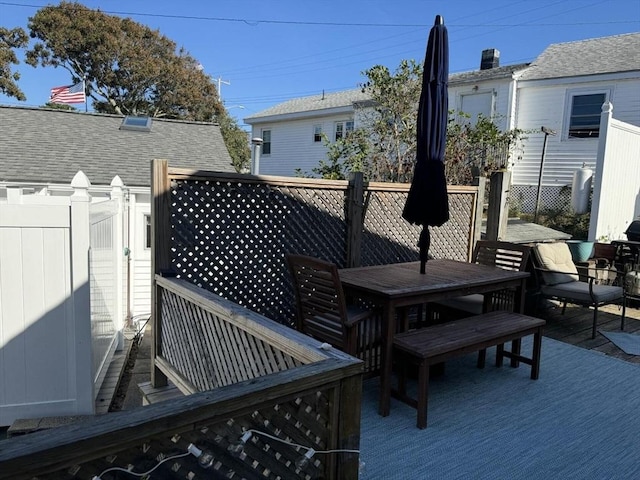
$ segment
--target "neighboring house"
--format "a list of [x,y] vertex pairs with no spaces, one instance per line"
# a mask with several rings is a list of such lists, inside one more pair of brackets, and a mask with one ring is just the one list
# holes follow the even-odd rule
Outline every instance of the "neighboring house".
[[368,102],[368,97],[359,88],[340,92],[294,99],[272,107],[243,120],[252,127],[252,138],[263,138],[258,173],[268,175],[294,176],[297,168],[304,173],[312,174],[312,169],[318,166],[320,161],[327,159],[327,149],[323,140],[323,135],[333,141],[354,129],[356,121],[354,117],[355,106],[362,102]]
[[152,118],[149,129],[134,125],[133,130],[125,129],[122,116],[67,111],[51,109],[0,106],[0,201],[6,197],[8,187],[19,187],[44,195],[69,195],[73,192],[69,184],[79,170],[85,173],[92,185],[90,192],[95,202],[108,197],[111,182],[117,174],[124,184],[128,223],[124,230],[124,244],[128,252],[128,265],[127,310],[129,318],[150,313],[151,263],[150,252],[150,164],[153,159],[168,159],[170,166],[229,172],[234,171],[219,128],[216,124]]
[[[491,49],[483,51],[480,70],[451,75],[449,82],[449,110],[466,112],[474,118],[480,113],[493,118],[503,130],[518,128],[528,132],[521,154],[512,159],[513,184],[512,195],[521,201],[524,210],[531,211],[535,203],[544,137],[541,126],[554,131],[557,135],[548,137],[542,181],[547,204],[551,205],[561,189],[572,184],[574,173],[584,165],[595,169],[602,104],[606,102],[613,103],[613,118],[640,127],[640,32],[551,45],[531,64],[499,66],[499,52]],[[252,137],[267,136],[260,161],[260,174],[294,175],[296,167],[308,173],[322,159],[326,159],[326,148],[316,138],[317,128],[334,139],[339,125],[358,125],[356,104],[369,100],[357,89],[332,94],[291,100],[244,119],[252,128]]]

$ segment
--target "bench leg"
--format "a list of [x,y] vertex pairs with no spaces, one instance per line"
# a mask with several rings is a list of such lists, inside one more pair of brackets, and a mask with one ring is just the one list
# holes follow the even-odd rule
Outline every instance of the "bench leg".
[[418,376],[418,391],[417,414],[417,426],[420,430],[426,428],[427,424],[428,393],[429,375],[429,364],[424,360],[422,360],[419,365]]
[[486,349],[483,349],[478,352],[477,367],[477,368],[482,369],[484,368],[486,360]]
[[541,352],[542,330],[542,326],[536,330],[534,335],[533,350],[532,354],[531,375],[531,379],[537,380],[539,376],[539,371]]
[[[521,338],[519,338],[512,341],[512,346],[511,351],[516,355],[520,355],[521,351]],[[519,361],[515,358],[511,357],[510,367],[515,368],[519,367]]]
[[502,367],[504,358],[504,344],[498,344],[496,348],[496,361],[495,366],[498,367]]

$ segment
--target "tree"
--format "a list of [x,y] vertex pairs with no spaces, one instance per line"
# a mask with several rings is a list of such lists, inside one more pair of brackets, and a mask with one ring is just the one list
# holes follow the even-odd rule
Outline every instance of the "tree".
[[30,36],[38,41],[26,53],[27,63],[33,66],[60,67],[68,70],[74,83],[85,79],[88,96],[93,100],[92,105],[95,111],[103,113],[141,115],[208,122],[217,121],[220,125],[222,134],[236,170],[240,171],[247,165],[250,153],[246,135],[228,113],[220,101],[216,85],[192,56],[158,31],[126,18],[121,18],[90,9],[78,3],[62,2],[57,6],[44,7],[29,19]]
[[20,63],[19,62],[13,49],[26,47],[28,43],[28,37],[25,31],[20,28],[14,28],[10,30],[0,26],[0,93],[17,99],[23,101],[27,99],[16,83],[20,78],[20,72],[12,72],[11,64],[16,65]]
[[469,185],[475,176],[484,176],[489,177],[491,173],[508,167],[510,162],[512,163],[519,158],[522,148],[522,140],[526,139],[524,130],[514,129],[503,132],[499,130],[494,120],[479,114],[474,123],[469,121],[469,115],[459,111],[455,116],[451,111],[447,131],[447,140],[445,154],[445,171],[448,183],[453,184]]
[[87,85],[87,93],[93,100],[94,110],[104,113],[132,114],[202,121],[209,121],[226,113],[219,99],[215,85],[199,66],[198,62],[183,49],[178,50],[175,43],[158,32],[127,18],[121,18],[90,9],[78,3],[61,2],[58,6],[46,6],[29,19],[30,36],[38,40],[26,54],[29,65],[61,67],[69,71],[74,82],[85,78]]
[[416,136],[416,122],[417,106],[420,93],[420,83],[421,67],[412,60],[402,60],[393,75],[388,68],[378,65],[364,72],[368,79],[362,86],[363,92],[368,93],[372,101],[373,109],[366,107],[360,109],[360,128],[368,132],[370,141],[368,150],[369,154],[365,169],[370,178],[380,181],[390,181],[403,182],[409,180],[415,160]]
[[251,153],[247,133],[238,126],[236,121],[228,114],[223,116],[219,119],[219,123],[224,141],[232,160],[232,164],[238,173],[245,171],[249,165]]

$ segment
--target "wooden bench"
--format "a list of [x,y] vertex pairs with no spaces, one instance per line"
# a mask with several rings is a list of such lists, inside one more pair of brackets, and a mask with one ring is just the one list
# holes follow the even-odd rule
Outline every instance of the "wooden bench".
[[[484,368],[486,348],[497,345],[496,360],[496,367],[502,366],[504,357],[510,358],[512,367],[517,367],[520,361],[531,366],[531,379],[537,379],[539,374],[542,329],[545,324],[544,320],[520,314],[503,311],[497,311],[401,333],[394,335],[394,358],[401,366],[398,381],[398,390],[392,390],[393,396],[417,409],[417,427],[421,429],[427,428],[427,402],[430,365],[440,363],[452,358],[479,351],[477,368]],[[406,394],[406,369],[407,363],[418,364],[418,397],[417,401]],[[520,354],[521,338],[534,334],[532,358],[527,358]],[[503,343],[512,341],[511,351],[505,351]]]

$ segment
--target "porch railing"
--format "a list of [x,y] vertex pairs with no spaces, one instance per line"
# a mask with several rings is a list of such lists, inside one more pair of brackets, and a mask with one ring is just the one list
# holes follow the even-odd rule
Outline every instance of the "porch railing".
[[[362,362],[332,348],[326,349],[317,341],[180,279],[156,277],[160,307],[158,311],[162,342],[157,361],[164,372],[184,390],[197,393],[121,413],[95,417],[83,422],[0,442],[0,479],[38,478],[42,480],[64,478],[90,479],[109,468],[134,466],[133,472],[140,473],[155,466],[160,459],[176,454],[185,454],[190,443],[213,455],[214,459],[205,470],[194,456],[184,456],[159,466],[153,477],[172,479],[197,478],[229,478],[234,471],[234,478],[326,478],[330,479],[357,478],[362,386]],[[232,456],[228,449],[248,430],[256,431],[246,443],[242,455]],[[307,447],[319,452],[306,467],[297,467],[296,461],[305,455]],[[341,450],[334,453],[322,453],[330,450]]]

